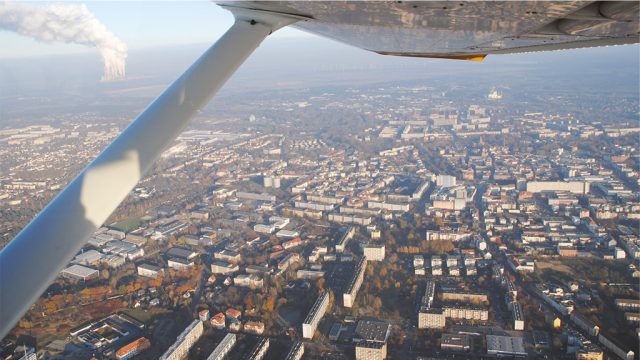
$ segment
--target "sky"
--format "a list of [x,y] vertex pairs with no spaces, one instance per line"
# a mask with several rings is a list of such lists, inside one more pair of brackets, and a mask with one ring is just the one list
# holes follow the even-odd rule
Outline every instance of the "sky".
[[[94,15],[113,33],[128,45],[129,50],[137,50],[182,44],[213,43],[232,25],[233,18],[232,14],[210,1],[201,0],[197,1],[95,1],[83,2]],[[0,59],[95,52],[95,48],[80,45],[63,43],[43,43],[13,32],[0,30],[0,43],[3,47],[0,51]],[[284,28],[275,33],[274,38],[284,38],[313,36],[292,28]]]

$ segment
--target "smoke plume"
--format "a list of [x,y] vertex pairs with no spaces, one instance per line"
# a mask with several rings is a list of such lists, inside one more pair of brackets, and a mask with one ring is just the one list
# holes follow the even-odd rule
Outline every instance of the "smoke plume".
[[103,82],[125,78],[125,61],[127,57],[127,45],[110,32],[83,4],[50,4],[40,5],[25,3],[0,2],[0,29],[11,31],[48,43],[55,42],[73,43],[96,47],[101,55],[104,66]]

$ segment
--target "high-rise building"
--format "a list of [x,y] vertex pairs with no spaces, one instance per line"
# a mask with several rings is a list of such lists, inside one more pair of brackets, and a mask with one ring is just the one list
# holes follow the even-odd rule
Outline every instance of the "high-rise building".
[[356,229],[354,226],[350,226],[341,237],[339,241],[336,243],[335,248],[336,252],[344,252],[348,244],[348,243],[353,237],[355,235]]
[[246,359],[249,360],[262,360],[266,354],[268,350],[270,343],[269,339],[265,337],[262,337],[255,346],[250,354]]
[[519,303],[514,301],[511,306],[513,319],[514,321],[514,330],[518,330],[520,331],[524,330],[524,318],[523,314],[522,309]]
[[384,260],[385,256],[385,246],[381,244],[363,244],[362,246],[364,257],[369,261],[380,261]]
[[199,320],[194,320],[177,338],[173,345],[158,359],[163,360],[181,360],[186,358],[190,349],[200,337],[203,332],[203,323]]
[[300,360],[302,357],[304,353],[304,344],[301,340],[296,340],[293,344],[285,360]]
[[436,179],[436,185],[443,188],[456,186],[457,184],[457,180],[455,176],[445,175],[438,175]]
[[446,318],[442,309],[434,308],[428,308],[423,306],[420,310],[418,316],[418,329],[425,329],[429,328],[434,329],[444,328],[446,324]]
[[236,334],[228,333],[216,347],[207,359],[208,360],[223,360],[226,356],[231,350],[234,346],[236,342]]
[[386,359],[387,350],[387,346],[386,342],[384,343],[363,341],[356,345],[355,350],[355,360],[382,360]]
[[329,303],[329,293],[325,290],[318,298],[312,307],[310,311],[304,321],[302,327],[303,333],[303,337],[307,339],[312,339],[319,323],[326,311]]
[[356,360],[382,360],[386,358],[387,352],[387,341],[390,334],[391,326],[387,323],[383,321],[370,319],[360,320],[357,325],[352,339],[356,344],[355,348]]
[[364,277],[364,273],[366,269],[367,260],[366,257],[362,257],[356,266],[353,277],[350,282],[343,294],[343,303],[344,307],[352,307],[357,295],[357,293],[362,284]]

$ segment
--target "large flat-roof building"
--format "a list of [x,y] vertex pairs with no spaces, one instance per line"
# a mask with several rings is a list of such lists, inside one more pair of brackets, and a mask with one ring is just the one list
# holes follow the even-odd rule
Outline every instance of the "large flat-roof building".
[[422,304],[428,308],[432,306],[435,298],[435,291],[436,281],[434,280],[428,280],[426,283],[425,290],[424,294],[421,300]]
[[433,329],[444,328],[446,324],[446,317],[442,308],[431,308],[435,299],[436,280],[428,280],[426,283],[424,294],[421,300],[421,306],[418,315],[418,329],[426,329],[430,328]]
[[239,274],[234,279],[234,285],[242,287],[258,288],[262,288],[264,284],[263,279],[258,276],[259,275],[253,274]]
[[146,263],[143,263],[137,266],[137,272],[139,276],[143,276],[153,278],[158,278],[156,277],[161,276],[164,274],[164,270],[158,266]]
[[527,182],[525,191],[535,193],[549,191],[555,191],[570,192],[576,194],[585,194],[589,193],[590,189],[590,183],[586,181],[535,181],[531,182]]
[[156,235],[165,236],[169,236],[185,229],[188,227],[188,224],[182,221],[178,221],[176,220],[156,227],[155,232]]
[[446,318],[443,309],[437,308],[430,308],[423,306],[420,310],[418,314],[418,329],[437,329],[444,328],[446,324]]
[[318,298],[312,307],[310,311],[304,321],[302,327],[303,333],[303,337],[307,339],[312,339],[318,324],[324,315],[327,309],[329,302],[329,293],[325,290]]
[[232,264],[225,261],[219,260],[214,260],[211,265],[211,270],[213,274],[231,274],[236,272],[239,271],[239,266],[236,264]]
[[207,360],[223,360],[231,350],[234,346],[236,342],[236,335],[232,333],[228,333],[221,341],[216,347],[212,353],[207,358]]
[[245,358],[248,360],[262,360],[265,356],[269,348],[270,343],[269,338],[263,337],[261,338],[260,338],[258,342],[252,350],[250,354]]
[[333,196],[319,195],[307,194],[306,197],[307,200],[313,202],[325,203],[329,204],[340,205],[344,203],[345,199],[344,197]]
[[236,192],[235,196],[239,199],[258,201],[274,202],[276,201],[276,197],[275,195],[271,195],[267,193],[260,193],[240,192]]
[[131,260],[144,256],[144,249],[139,247],[136,245],[131,243],[118,240],[111,240],[105,244],[102,250],[104,253],[115,254]]
[[273,273],[273,269],[267,266],[253,265],[247,265],[245,268],[246,273],[249,274],[255,274],[264,275]]
[[521,306],[519,303],[515,301],[511,303],[512,314],[514,323],[514,330],[518,330],[520,331],[524,330],[524,318]]
[[329,221],[341,223],[353,223],[365,226],[371,224],[374,218],[369,217],[354,215],[348,215],[333,213],[327,214],[327,218]]
[[186,359],[190,349],[200,337],[203,332],[203,323],[199,320],[194,320],[177,338],[175,342],[171,346],[159,359],[162,360],[181,360]]
[[469,335],[465,334],[445,334],[447,333],[441,335],[441,349],[444,350],[454,351],[461,352],[468,352],[470,348],[470,339]]
[[356,299],[357,293],[361,286],[364,278],[364,274],[366,269],[367,261],[366,257],[362,257],[356,266],[353,276],[343,295],[343,303],[344,307],[352,307]]
[[74,264],[64,269],[61,273],[62,276],[68,278],[85,281],[97,278],[100,272],[96,269],[76,264]]
[[300,360],[302,357],[304,353],[304,344],[301,340],[296,340],[293,344],[285,360]]
[[230,250],[226,249],[222,249],[222,250],[214,253],[214,258],[217,259],[225,261],[231,263],[237,263],[241,261],[241,255],[237,252]]
[[336,252],[340,252],[338,253],[344,252],[349,242],[353,237],[355,235],[356,229],[354,226],[350,226],[341,237],[336,244],[335,247]]
[[463,307],[455,305],[444,305],[443,308],[443,312],[445,317],[453,319],[462,319],[471,320],[488,321],[488,309],[484,308],[468,306],[467,307]]
[[169,258],[179,258],[188,260],[192,260],[198,256],[197,252],[187,248],[179,247],[173,247],[166,252],[166,256]]
[[640,299],[620,299],[620,298],[615,300],[615,302],[616,306],[622,310],[640,310]]
[[131,243],[141,247],[147,242],[147,238],[146,237],[130,233],[126,235],[124,239],[122,239],[123,241]]
[[331,211],[335,209],[335,205],[331,204],[327,204],[317,203],[298,201],[295,201],[293,205],[297,208],[314,210],[319,211]]
[[295,263],[300,262],[301,258],[299,254],[297,253],[288,253],[283,259],[278,262],[277,267],[280,271],[284,271],[288,269],[291,265]]
[[273,233],[276,229],[275,225],[271,224],[255,224],[253,228],[256,232],[269,235]]
[[388,338],[391,328],[390,324],[384,321],[373,319],[364,319],[359,321],[358,322],[352,340],[357,343],[362,341],[385,342]]
[[527,352],[525,351],[523,339],[522,337],[516,337],[492,335],[486,335],[487,349],[487,354],[491,355],[500,356],[525,357],[527,356]]
[[150,342],[146,337],[141,337],[120,348],[116,353],[116,359],[121,360],[127,360],[132,358],[136,355],[152,346]]
[[355,360],[381,360],[386,359],[387,350],[387,346],[386,342],[384,343],[362,341],[356,345],[355,350]]
[[369,261],[383,261],[385,257],[385,245],[381,244],[363,244],[362,247],[364,257]]
[[90,266],[97,266],[100,262],[104,255],[99,252],[95,250],[87,250],[89,251],[84,251],[76,256],[72,261],[73,263],[81,265]]
[[194,266],[195,265],[193,261],[181,258],[169,258],[167,262],[168,267],[179,271],[186,270]]
[[387,341],[390,334],[391,326],[386,322],[373,319],[363,319],[358,322],[353,336],[352,341],[356,343],[355,351],[357,360],[381,360],[386,358],[387,352]]

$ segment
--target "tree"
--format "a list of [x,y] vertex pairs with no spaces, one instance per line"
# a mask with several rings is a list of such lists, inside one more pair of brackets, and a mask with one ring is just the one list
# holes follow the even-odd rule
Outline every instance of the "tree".
[[45,305],[46,310],[47,314],[52,314],[56,312],[58,308],[54,301],[48,301]]
[[29,329],[33,327],[33,325],[31,321],[24,319],[22,320],[20,320],[18,326],[25,329]]
[[273,311],[275,307],[276,297],[271,295],[269,295],[264,305],[264,310],[268,312],[269,312]]
[[334,300],[335,302],[333,290],[330,289],[329,292],[329,296],[328,311],[332,311],[333,310]]
[[[380,277],[375,277],[373,281],[373,287],[375,288],[376,292],[378,292],[382,289],[382,285]],[[369,284],[368,282],[367,285]]]
[[277,299],[277,305],[278,309],[279,307],[284,305],[288,302],[286,298],[285,297],[281,297]]
[[255,307],[254,302],[251,296],[247,296],[244,302],[246,310],[247,309],[251,309]]
[[434,254],[443,254],[451,252],[455,247],[453,243],[451,241],[447,240],[435,240],[431,242],[431,248]]
[[382,306],[382,300],[377,296],[375,296],[372,305],[372,307],[378,312],[381,310]]
[[110,273],[108,269],[102,269],[100,272],[101,278],[105,280],[109,280],[110,276]]
[[372,263],[368,263],[367,266],[366,273],[367,271],[367,277],[373,277],[374,273],[374,267]]

